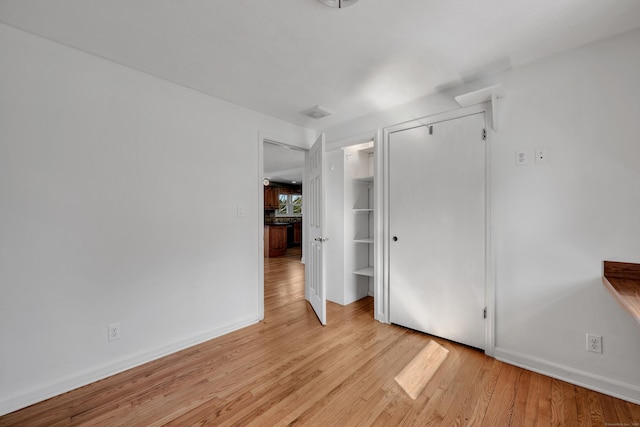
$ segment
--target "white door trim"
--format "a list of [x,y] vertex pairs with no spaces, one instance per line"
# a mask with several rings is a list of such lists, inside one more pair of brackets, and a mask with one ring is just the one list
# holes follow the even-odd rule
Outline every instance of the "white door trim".
[[493,131],[487,124],[491,123],[491,102],[481,104],[437,114],[391,126],[383,129],[383,137],[380,145],[377,149],[377,162],[381,170],[380,177],[376,175],[378,182],[382,183],[380,190],[382,194],[378,195],[376,202],[380,207],[376,206],[376,211],[381,213],[381,234],[376,255],[382,259],[380,271],[380,289],[376,288],[377,295],[381,295],[380,310],[376,309],[377,320],[389,324],[389,297],[390,293],[389,262],[390,235],[389,212],[389,134],[416,127],[459,118],[474,114],[485,113],[486,142],[485,147],[485,249],[485,305],[487,309],[487,316],[485,324],[485,354],[493,357],[495,346],[495,256],[493,244],[492,197],[493,193],[491,159],[491,143]]

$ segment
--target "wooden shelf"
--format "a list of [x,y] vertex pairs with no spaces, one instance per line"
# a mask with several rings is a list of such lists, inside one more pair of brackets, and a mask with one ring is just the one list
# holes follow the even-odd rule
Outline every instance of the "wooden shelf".
[[636,321],[640,326],[640,264],[626,263],[608,261],[604,261],[604,275],[601,280],[603,284],[616,300]]
[[367,276],[369,277],[373,277],[374,275],[374,268],[371,266],[356,270],[352,273],[359,275]]

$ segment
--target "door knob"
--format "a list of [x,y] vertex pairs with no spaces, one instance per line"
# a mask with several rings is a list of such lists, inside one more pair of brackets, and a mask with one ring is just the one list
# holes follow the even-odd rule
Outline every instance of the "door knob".
[[398,237],[397,236],[393,236],[393,238],[392,238],[394,242],[398,240]]
[[325,242],[329,240],[329,238],[325,238],[319,237],[321,238],[316,238],[313,240],[321,242]]

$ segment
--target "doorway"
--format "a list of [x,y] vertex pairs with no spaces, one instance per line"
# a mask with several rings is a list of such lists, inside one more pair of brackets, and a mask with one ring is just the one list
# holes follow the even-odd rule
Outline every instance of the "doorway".
[[[306,163],[309,150],[266,138],[259,137],[259,168],[261,201],[260,230],[265,230],[260,235],[259,276],[259,296],[260,318],[264,319],[266,299],[274,300],[278,293],[265,293],[265,284],[287,279],[290,269],[272,268],[279,262],[271,262],[281,258],[290,264],[296,258],[298,263],[304,263],[306,235],[303,224],[305,208],[304,203],[304,184],[306,180]],[[265,260],[269,260],[269,268],[265,270]],[[277,305],[277,302],[269,301],[270,306]],[[265,280],[265,273],[270,275],[269,280]]]

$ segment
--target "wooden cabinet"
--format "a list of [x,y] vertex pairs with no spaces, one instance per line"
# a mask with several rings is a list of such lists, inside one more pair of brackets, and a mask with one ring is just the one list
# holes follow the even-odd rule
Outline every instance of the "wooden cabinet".
[[273,257],[285,255],[287,248],[287,225],[264,225],[264,257]]
[[266,186],[264,188],[264,209],[273,210],[277,210],[279,207],[279,199],[280,189],[276,187]]
[[302,222],[295,222],[293,225],[293,244],[296,245],[301,245],[302,241]]

